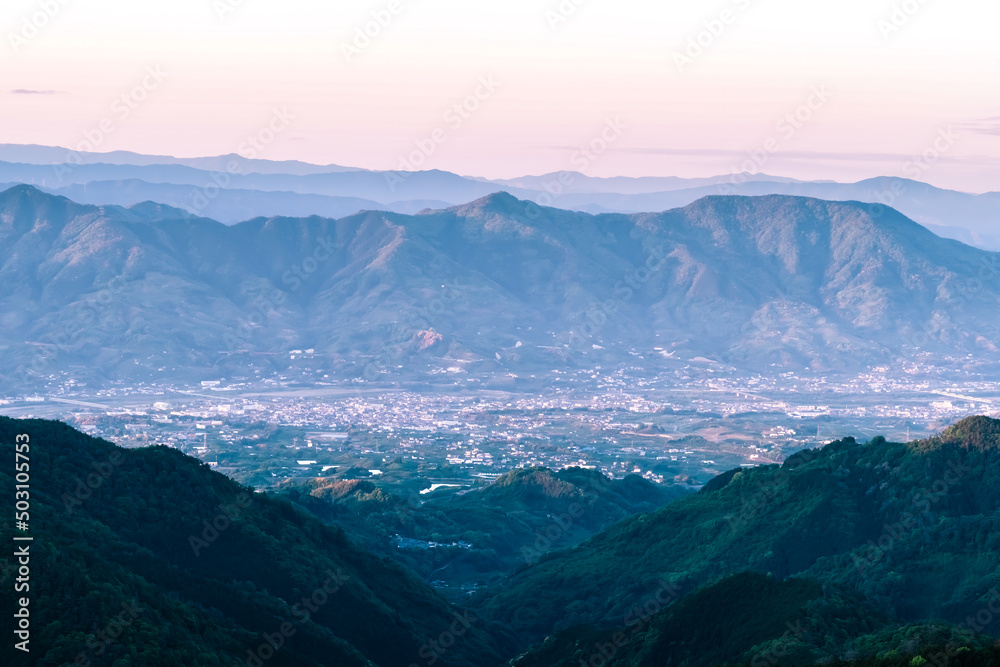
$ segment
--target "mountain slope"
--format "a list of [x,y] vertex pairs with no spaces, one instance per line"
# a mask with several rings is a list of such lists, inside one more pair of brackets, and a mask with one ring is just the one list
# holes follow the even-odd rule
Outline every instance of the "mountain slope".
[[0,345],[7,345],[0,369],[25,383],[69,364],[85,364],[95,380],[103,376],[187,378],[265,373],[289,368],[289,349],[317,349],[311,371],[375,379],[395,373],[462,364],[468,369],[544,370],[569,364],[618,364],[661,346],[681,360],[702,356],[743,367],[854,368],[926,351],[993,358],[1000,355],[1000,256],[939,238],[892,210],[868,205],[783,197],[710,197],[684,208],[656,214],[598,216],[541,208],[502,193],[446,210],[407,215],[367,211],[341,219],[259,218],[229,227],[204,219],[173,219],[144,205],[130,208],[83,206],[21,185],[0,194]]
[[[729,472],[713,480],[698,493],[654,512],[618,523],[570,551],[549,555],[480,598],[479,607],[492,618],[513,624],[526,640],[540,639],[553,630],[580,623],[619,626],[634,605],[640,604],[666,579],[682,594],[705,584],[746,570],[771,574],[777,578],[802,577],[858,596],[898,625],[942,620],[961,625],[991,603],[1000,584],[1000,532],[1000,421],[978,416],[962,421],[931,440],[900,444],[878,438],[864,445],[850,438],[795,454],[783,464]],[[976,625],[976,634],[998,634],[1000,618],[993,615]]]
[[[494,665],[501,656],[497,641],[486,633],[491,626],[450,606],[400,566],[357,548],[342,533],[284,502],[252,492],[175,450],[157,447],[127,451],[83,435],[58,422],[21,421],[0,417],[0,450],[13,462],[16,436],[29,435],[30,492],[32,665],[58,665],[84,658],[99,664],[164,664],[222,665],[259,660],[276,665],[408,665],[413,664]],[[429,641],[450,632],[455,645],[432,656]],[[13,467],[0,473],[3,488],[14,489]],[[13,492],[5,494],[0,506],[13,516]],[[13,616],[14,597],[5,595],[5,609]],[[113,642],[97,632],[114,626]],[[6,523],[2,537],[11,545],[11,524]]]
[[607,667],[654,667],[674,665],[714,667],[718,665],[782,665],[853,664],[861,656],[861,664],[896,665],[924,665],[916,656],[937,664],[973,665],[994,664],[988,660],[997,654],[993,639],[966,626],[937,621],[900,625],[853,592],[826,585],[809,578],[795,577],[780,581],[769,575],[743,572],[705,586],[664,607],[652,596],[626,616],[625,625],[615,628],[576,627],[552,635],[511,662],[512,667],[574,667],[597,664]]

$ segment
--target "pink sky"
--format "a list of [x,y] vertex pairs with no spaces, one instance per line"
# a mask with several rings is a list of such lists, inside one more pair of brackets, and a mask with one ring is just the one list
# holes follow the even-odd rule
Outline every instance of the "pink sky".
[[[796,0],[724,0],[713,4],[594,0],[475,2],[452,0],[405,0],[339,4],[298,0],[181,0],[159,4],[104,0],[52,2],[51,18],[37,1],[5,3],[0,65],[0,142],[78,147],[99,138],[97,149],[191,156],[231,153],[267,126],[276,109],[295,117],[257,156],[396,170],[405,156],[422,150],[421,166],[493,178],[578,168],[593,176],[650,175],[707,176],[743,168],[806,179],[855,180],[876,175],[906,176],[966,191],[1000,190],[1000,44],[995,35],[1000,7],[984,0],[917,4],[912,16],[881,0],[846,0],[836,3]],[[605,147],[598,138],[609,120],[626,128]],[[148,79],[149,66],[166,73],[160,80]],[[355,39],[367,25],[372,38]]]

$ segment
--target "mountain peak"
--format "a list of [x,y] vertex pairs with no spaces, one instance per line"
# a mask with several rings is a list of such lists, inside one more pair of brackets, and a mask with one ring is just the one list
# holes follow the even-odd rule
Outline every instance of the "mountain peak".
[[29,184],[19,184],[0,192],[0,207],[7,208],[16,208],[26,205],[33,206],[46,205],[81,206],[63,196],[51,194]]
[[33,185],[27,184],[18,184],[7,189],[0,193],[0,198],[6,201],[11,199],[29,196],[32,197],[47,196],[43,192]]
[[745,225],[747,220],[754,219],[758,227],[774,230],[779,228],[796,229],[810,229],[831,228],[836,225],[870,235],[870,231],[876,228],[894,234],[897,241],[928,243],[938,239],[932,232],[893,208],[881,204],[856,201],[836,201],[799,195],[775,194],[755,195],[716,194],[703,197],[682,208],[688,215],[707,216],[732,229]]
[[479,213],[489,213],[515,215],[523,215],[529,206],[536,206],[529,202],[525,202],[504,191],[498,191],[463,205],[453,208],[454,211],[467,214],[472,212]]
[[1000,420],[980,415],[965,418],[945,430],[940,436],[943,441],[950,442],[958,442],[967,448],[979,450],[996,449],[1000,450]]

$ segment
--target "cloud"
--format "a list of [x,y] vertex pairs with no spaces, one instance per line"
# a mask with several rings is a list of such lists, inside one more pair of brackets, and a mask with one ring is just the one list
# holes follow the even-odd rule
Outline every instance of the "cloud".
[[[880,162],[898,160],[906,156],[890,153],[846,153],[815,151],[787,151],[777,151],[774,155],[789,159],[815,160],[856,161],[871,161]],[[642,154],[654,154],[688,156],[725,157],[738,159],[747,157],[747,151],[720,149],[668,149],[646,148],[623,148],[621,152],[628,152]]]
[[44,95],[59,94],[63,91],[47,90],[19,89],[14,89],[10,91],[10,94],[21,95]]
[[973,133],[1000,136],[1000,116],[992,116],[979,119],[959,126],[962,129]]
[[[855,161],[872,161],[876,162],[895,161],[907,158],[904,154],[886,153],[846,153],[834,152],[781,150],[774,154],[786,159],[813,160]],[[747,157],[748,150],[730,149],[708,149],[686,148],[681,149],[640,147],[616,147],[615,151],[623,153],[699,157],[718,157],[732,159],[743,159]],[[550,150],[568,151],[576,149],[571,146],[548,146]]]
[[[899,153],[846,152],[779,150],[771,155],[773,159],[802,162],[895,163],[901,164],[914,159],[916,155]],[[748,150],[720,149],[681,149],[646,147],[615,147],[616,152],[636,154],[725,158],[736,161],[745,160],[748,156]],[[1000,166],[1000,157],[985,155],[970,155],[966,156],[941,156],[936,161],[942,163],[974,165]],[[986,125],[975,131],[982,133],[1000,135],[1000,117],[992,119],[992,126]],[[570,152],[578,148],[570,146],[547,146],[546,149]],[[964,125],[956,125],[956,130],[974,131],[971,127]],[[987,122],[991,119],[984,119],[978,122]]]

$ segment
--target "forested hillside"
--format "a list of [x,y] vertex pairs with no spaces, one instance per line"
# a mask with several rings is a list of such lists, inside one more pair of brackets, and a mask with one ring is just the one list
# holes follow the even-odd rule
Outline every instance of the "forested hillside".
[[[998,634],[1000,622],[1000,421],[982,417],[965,419],[935,438],[907,443],[890,443],[879,437],[866,444],[845,438],[818,450],[800,452],[779,465],[732,471],[713,480],[696,495],[615,525],[572,550],[551,554],[478,599],[479,609],[494,619],[514,625],[525,643],[542,640],[554,631],[589,623],[607,629],[625,627],[666,581],[681,604],[648,621],[651,629],[692,623],[685,605],[705,593],[704,587],[750,571],[782,581],[810,581],[823,605],[838,607],[831,625],[819,621],[802,650],[812,660],[825,656],[842,657],[909,646],[912,651],[964,627],[970,643]],[[640,643],[658,656],[665,648],[645,634]],[[813,602],[797,601],[802,618],[814,617]],[[725,659],[737,662],[748,647],[743,641]],[[902,631],[903,639],[894,638],[902,627],[937,626],[937,630]],[[781,639],[764,633],[751,636],[760,644]],[[718,632],[743,626],[740,621],[714,625]],[[743,591],[733,599],[759,601],[761,596]],[[690,664],[712,664],[694,659]]]
[[[123,666],[245,664],[255,656],[274,666],[407,666],[412,664],[495,665],[502,659],[503,632],[464,610],[453,608],[403,567],[353,545],[342,530],[330,527],[288,503],[245,488],[176,450],[160,447],[126,450],[82,434],[60,423],[0,418],[0,450],[11,465],[0,471],[0,510],[13,517],[13,469],[15,436],[30,435],[31,628],[30,661],[15,663],[11,642],[5,641],[5,664],[60,665],[67,663]],[[4,594],[5,618],[13,616],[13,596]],[[1,540],[11,545],[11,523],[5,521]],[[442,636],[451,640],[447,650],[435,642]],[[12,585],[8,559],[4,587]]]

